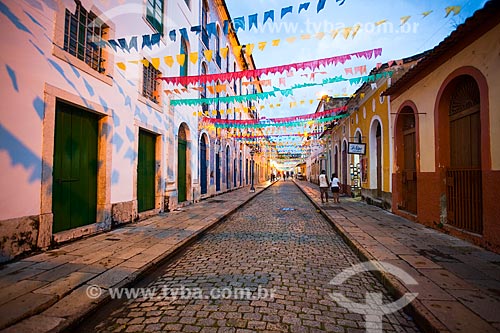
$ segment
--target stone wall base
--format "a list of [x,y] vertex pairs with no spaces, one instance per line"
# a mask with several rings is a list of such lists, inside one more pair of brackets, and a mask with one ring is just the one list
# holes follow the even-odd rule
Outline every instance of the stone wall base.
[[375,205],[384,209],[387,210],[391,211],[392,207],[392,193],[388,192],[383,192],[381,193],[381,197],[377,197],[377,190],[375,189],[366,189],[362,188],[361,191],[361,195],[362,197],[368,204]]
[[111,214],[112,216],[112,225],[119,225],[123,224],[130,223],[138,219],[137,209],[134,208],[134,201],[124,202],[116,203],[112,204]]

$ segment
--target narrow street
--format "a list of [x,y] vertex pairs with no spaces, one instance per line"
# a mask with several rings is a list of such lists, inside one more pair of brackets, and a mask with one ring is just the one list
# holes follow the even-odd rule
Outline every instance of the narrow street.
[[[328,284],[337,274],[359,262],[358,258],[294,183],[279,181],[212,230],[169,263],[136,286],[157,291],[154,295],[119,301],[115,300],[86,319],[78,326],[70,328],[71,332],[245,332],[265,331],[298,332],[365,332],[364,319],[362,315],[349,312],[330,298],[329,293],[336,292],[342,293],[352,301],[365,304],[365,293],[383,293],[383,303],[393,302],[386,290],[371,273],[362,273],[350,278],[339,287]],[[413,321],[401,311],[384,316],[383,325],[384,332],[414,332],[418,331]],[[251,297],[242,297],[235,292],[245,288],[252,291]],[[187,297],[173,297],[176,291]]]

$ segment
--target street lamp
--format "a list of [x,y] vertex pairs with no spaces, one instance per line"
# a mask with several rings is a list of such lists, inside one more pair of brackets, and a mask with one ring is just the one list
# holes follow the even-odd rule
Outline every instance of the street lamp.
[[255,192],[254,183],[254,157],[255,151],[254,153],[253,147],[250,152],[251,158],[251,185],[250,192]]

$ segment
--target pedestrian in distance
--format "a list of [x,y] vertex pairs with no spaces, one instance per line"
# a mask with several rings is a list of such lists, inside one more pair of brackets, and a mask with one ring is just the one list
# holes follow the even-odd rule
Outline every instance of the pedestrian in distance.
[[328,190],[330,186],[330,183],[326,175],[326,171],[324,170],[322,170],[320,175],[319,176],[320,195],[322,203],[326,202],[325,201],[324,202],[325,198],[327,203],[328,201]]
[[338,178],[337,177],[336,173],[333,173],[331,177],[331,189],[333,196],[334,203],[340,203],[339,198],[340,186],[340,182]]

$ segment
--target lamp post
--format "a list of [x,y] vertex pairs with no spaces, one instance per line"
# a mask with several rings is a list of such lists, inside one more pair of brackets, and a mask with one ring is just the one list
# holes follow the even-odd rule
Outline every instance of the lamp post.
[[253,147],[250,152],[251,158],[251,185],[250,192],[255,192],[254,183],[254,157],[255,151],[254,153]]

